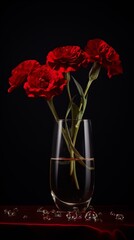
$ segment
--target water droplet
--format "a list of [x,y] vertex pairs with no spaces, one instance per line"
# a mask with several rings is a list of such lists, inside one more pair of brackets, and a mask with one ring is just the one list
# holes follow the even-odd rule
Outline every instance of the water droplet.
[[48,215],[45,215],[44,217],[43,215],[43,220],[48,220],[49,222],[52,218]]
[[115,216],[117,214],[115,212],[111,211],[110,210],[110,214],[111,216]]
[[78,218],[78,214],[77,211],[73,210],[75,211],[68,211],[66,215],[66,216],[69,221],[72,220],[76,220]]
[[41,207],[37,209],[37,212],[41,212],[42,213],[44,209],[44,207]]
[[85,216],[85,220],[88,221],[92,221],[97,222],[99,220],[98,215],[94,210],[89,210],[91,211],[86,212]]
[[56,211],[54,214],[55,217],[62,217],[62,215],[61,211]]
[[124,215],[119,213],[117,213],[115,217],[116,221],[117,220],[123,221],[124,219]]

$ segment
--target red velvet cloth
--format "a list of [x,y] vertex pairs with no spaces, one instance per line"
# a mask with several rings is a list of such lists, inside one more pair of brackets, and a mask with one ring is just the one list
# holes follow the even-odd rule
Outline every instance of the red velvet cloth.
[[[86,220],[85,215],[89,210],[84,213],[80,213],[80,218],[76,219],[72,219],[68,220],[66,216],[67,212],[63,212],[61,216],[57,215],[59,212],[55,207],[51,206],[0,206],[0,240],[6,240],[10,239],[15,240],[58,240],[70,240],[74,239],[81,240],[134,240],[134,211],[125,207],[114,207],[104,206],[94,207],[94,211],[101,217],[96,221],[92,220]],[[117,214],[123,214],[124,218],[123,220],[119,219],[116,219]],[[46,212],[49,211],[49,214]],[[44,209],[44,213],[42,212]]]

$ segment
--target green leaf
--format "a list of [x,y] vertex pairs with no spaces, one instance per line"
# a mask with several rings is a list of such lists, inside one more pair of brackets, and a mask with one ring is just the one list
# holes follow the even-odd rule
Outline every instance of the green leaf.
[[85,96],[84,92],[81,86],[78,82],[74,77],[72,77],[74,82],[81,97],[81,100],[78,114],[78,118],[81,119],[82,119],[83,115],[84,114],[87,103],[87,96]]
[[72,76],[72,78],[75,84],[80,95],[80,96],[84,96],[84,94],[83,90],[81,86],[76,79]]
[[98,78],[101,67],[101,66],[98,62],[94,62],[94,63],[91,69],[90,68],[89,76],[89,80],[92,81]]

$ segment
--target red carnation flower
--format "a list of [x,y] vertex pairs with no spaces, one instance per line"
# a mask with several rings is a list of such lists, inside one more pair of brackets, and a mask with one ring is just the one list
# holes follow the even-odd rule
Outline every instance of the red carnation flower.
[[104,41],[100,39],[92,39],[94,40],[89,40],[86,45],[85,50],[89,56],[89,61],[93,62],[97,61],[101,65],[107,70],[107,74],[110,79],[113,75],[121,74],[123,71],[123,70],[120,59],[119,54],[110,46]]
[[43,97],[47,99],[48,100],[57,95],[60,95],[62,92],[67,83],[67,79],[66,81],[63,75],[60,71],[56,71],[52,69],[47,65],[42,65],[32,71],[28,76],[27,82],[25,82],[24,87],[25,90],[29,98],[30,97]]
[[65,46],[61,47],[58,47],[54,49],[55,50],[49,52],[46,58],[46,64],[47,64],[52,68],[56,70],[59,70],[65,72],[76,71],[79,67],[83,66],[87,66],[87,64],[89,60],[86,53],[78,46]]
[[12,70],[12,74],[10,78],[9,77],[9,82],[10,86],[8,90],[9,93],[13,91],[14,89],[18,87],[27,80],[27,77],[30,72],[35,68],[39,66],[40,66],[39,62],[35,60],[27,60],[22,62],[18,65]]

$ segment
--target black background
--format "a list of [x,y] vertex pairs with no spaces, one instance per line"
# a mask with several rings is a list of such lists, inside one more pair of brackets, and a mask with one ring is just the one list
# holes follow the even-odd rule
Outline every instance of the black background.
[[[47,204],[52,203],[49,186],[49,161],[51,154],[52,133],[54,121],[51,113],[46,103],[43,99],[31,99],[27,97],[23,89],[17,89],[12,94],[7,93],[8,86],[8,79],[13,68],[22,61],[29,59],[35,59],[43,64],[47,53],[55,47],[65,45],[78,45],[83,48],[89,39],[97,38],[101,38],[113,47],[119,54],[122,61],[124,71],[122,75],[115,76],[110,80],[102,70],[98,80],[92,84],[89,94],[88,105],[85,116],[91,118],[93,127],[96,168],[96,181],[92,204],[125,204],[133,206],[134,173],[133,140],[132,128],[133,124],[132,116],[133,112],[132,95],[133,97],[133,71],[134,65],[133,58],[134,52],[133,29],[133,18],[132,5],[127,1],[116,4],[114,1],[87,1],[76,2],[68,1],[3,1],[0,5],[0,104],[0,192],[0,204]],[[64,111],[64,101],[61,96],[57,105],[61,118]],[[86,77],[83,72],[83,82]]]

